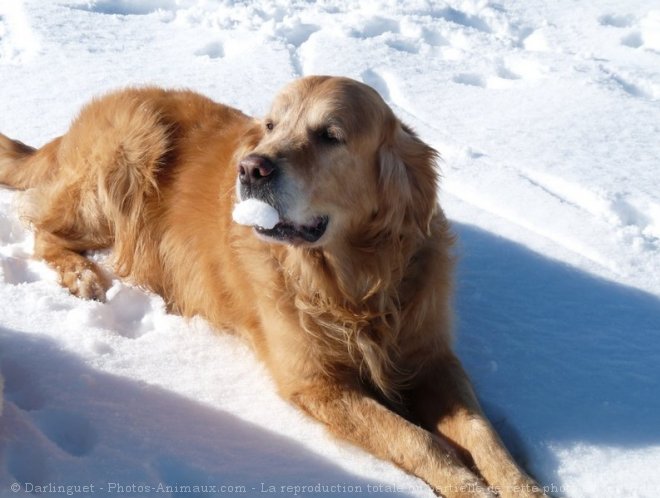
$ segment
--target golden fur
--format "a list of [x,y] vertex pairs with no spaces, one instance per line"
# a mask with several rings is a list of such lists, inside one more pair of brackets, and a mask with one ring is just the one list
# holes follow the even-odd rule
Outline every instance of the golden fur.
[[[62,284],[80,297],[103,300],[108,284],[102,271],[84,256],[84,251],[112,247],[114,272],[163,296],[171,310],[185,316],[202,315],[219,329],[233,329],[249,342],[270,371],[282,395],[325,424],[331,432],[416,475],[445,496],[494,497],[493,487],[503,496],[545,496],[515,464],[480,409],[466,375],[451,350],[451,316],[452,234],[437,200],[436,152],[402,124],[373,89],[347,78],[308,77],[290,84],[278,95],[267,118],[260,121],[194,93],[153,88],[126,89],[88,103],[66,134],[36,150],[0,135],[0,182],[27,191],[23,214],[35,231],[35,254],[57,270]],[[233,223],[230,211],[239,198],[259,196],[275,205],[288,226],[281,238]],[[316,235],[300,238],[305,230]]]

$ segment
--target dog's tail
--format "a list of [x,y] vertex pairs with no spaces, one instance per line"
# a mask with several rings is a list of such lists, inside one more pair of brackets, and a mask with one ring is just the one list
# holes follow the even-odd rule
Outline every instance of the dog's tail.
[[49,158],[57,147],[54,141],[38,150],[0,134],[0,184],[19,189],[26,189],[36,185],[51,174],[52,164]]

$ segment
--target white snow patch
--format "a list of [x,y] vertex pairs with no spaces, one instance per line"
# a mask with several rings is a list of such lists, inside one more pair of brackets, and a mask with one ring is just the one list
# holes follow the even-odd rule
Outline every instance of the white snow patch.
[[235,222],[243,225],[252,226],[256,226],[267,229],[275,227],[280,220],[277,210],[270,205],[257,199],[252,198],[240,202],[235,205],[232,213],[232,217]]
[[18,64],[26,62],[36,54],[39,48],[39,41],[33,30],[30,22],[23,6],[23,2],[18,0],[14,1],[5,1],[0,4],[0,65],[8,63]]

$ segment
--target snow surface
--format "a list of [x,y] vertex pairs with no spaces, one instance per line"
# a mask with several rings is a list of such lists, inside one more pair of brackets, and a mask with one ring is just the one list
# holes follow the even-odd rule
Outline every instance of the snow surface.
[[[578,2],[458,0],[357,1],[103,0],[0,0],[0,131],[32,145],[41,145],[64,131],[82,104],[102,92],[125,85],[148,84],[192,88],[255,115],[262,115],[278,88],[298,76],[317,73],[342,74],[376,87],[396,112],[444,155],[441,200],[460,238],[457,283],[457,347],[490,416],[518,459],[556,494],[577,497],[654,497],[660,494],[660,10],[657,0]],[[277,485],[277,497],[296,494],[279,486],[321,483],[360,487],[367,496],[431,497],[431,491],[419,481],[347,444],[337,442],[275,394],[271,381],[245,345],[231,335],[217,333],[201,320],[186,321],[166,313],[161,298],[116,281],[105,304],[77,300],[56,285],[52,270],[30,259],[32,239],[11,210],[16,194],[0,189],[0,362],[5,381],[5,404],[0,424],[0,497],[13,496],[11,484],[54,485],[95,485],[99,494],[125,485],[123,497],[153,495],[127,486],[189,485],[246,486],[246,496],[261,496],[261,486]],[[313,496],[356,496],[347,487]],[[210,493],[188,494],[179,489],[170,496],[214,496]],[[241,494],[224,487],[218,496]],[[370,485],[391,486],[368,493]]]
[[232,213],[232,217],[235,222],[243,225],[252,226],[256,226],[267,229],[275,227],[280,220],[278,211],[267,203],[252,198],[240,202],[235,205]]

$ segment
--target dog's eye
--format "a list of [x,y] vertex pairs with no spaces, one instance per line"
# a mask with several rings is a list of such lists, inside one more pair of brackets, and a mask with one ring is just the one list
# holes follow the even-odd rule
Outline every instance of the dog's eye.
[[268,131],[272,131],[274,127],[274,125],[272,121],[267,121],[265,124],[265,126]]
[[317,135],[321,141],[333,145],[341,144],[345,141],[339,131],[333,127],[328,127],[322,129],[318,131]]

